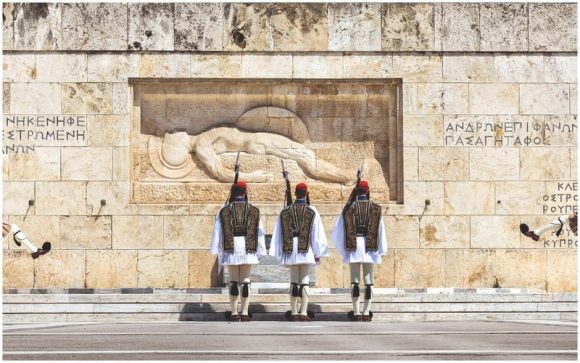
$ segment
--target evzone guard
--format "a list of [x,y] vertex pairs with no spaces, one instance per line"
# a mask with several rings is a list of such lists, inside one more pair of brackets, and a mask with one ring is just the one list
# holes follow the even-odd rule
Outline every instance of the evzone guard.
[[564,225],[569,224],[571,231],[577,236],[577,211],[569,215],[563,215],[559,217],[551,222],[535,230],[531,230],[527,224],[523,223],[520,225],[520,229],[521,233],[528,237],[533,239],[534,241],[538,241],[541,235],[550,231],[556,231],[556,236],[560,236],[562,234]]
[[[353,311],[348,313],[349,320],[370,322],[372,318],[371,308],[373,279],[373,265],[381,263],[381,257],[387,253],[387,239],[381,213],[381,208],[378,204],[371,202],[368,182],[360,179],[363,170],[359,170],[357,183],[342,213],[338,218],[331,235],[331,239],[344,262],[349,264],[351,281],[351,292]],[[360,296],[361,267],[365,286],[363,311],[361,315],[359,304]]]
[[[307,185],[303,183],[296,184],[295,192],[296,200],[292,204],[291,197],[290,184],[287,178],[287,174],[284,170],[287,185],[286,196],[286,206],[281,212],[278,218],[273,232],[270,249],[270,254],[275,255],[279,264],[290,267],[290,300],[291,310],[285,314],[288,321],[312,321],[315,313],[308,311],[309,293],[309,277],[310,267],[319,262],[319,258],[328,256],[328,246],[322,222],[319,214],[315,207],[310,205]],[[301,304],[298,310],[299,300]]]
[[[258,256],[267,255],[264,232],[260,217],[259,209],[248,202],[246,182],[238,181],[239,164],[236,160],[236,175],[226,205],[221,209],[216,217],[210,247],[210,253],[218,255],[220,265],[227,266],[230,283],[229,291],[230,301],[230,311],[226,313],[226,318],[231,321],[251,321],[251,316],[249,312],[251,273],[252,266],[259,263]],[[241,316],[238,312],[238,302],[241,289]]]
[[15,224],[2,223],[3,230],[2,234],[4,238],[8,233],[12,233],[13,239],[17,246],[25,245],[23,246],[29,250],[33,259],[35,259],[44,254],[48,253],[51,249],[51,242],[44,242],[41,248],[37,248],[27,237],[21,230],[19,226]]

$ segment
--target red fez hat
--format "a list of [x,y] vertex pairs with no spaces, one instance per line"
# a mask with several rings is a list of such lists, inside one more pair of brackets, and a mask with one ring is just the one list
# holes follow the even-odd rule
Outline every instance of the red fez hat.
[[247,184],[243,181],[238,181],[236,184],[237,187],[244,190],[244,191],[247,190]]
[[233,195],[236,196],[241,196],[245,194],[247,190],[247,186],[245,182],[241,181],[239,181],[233,186],[232,191]]
[[307,184],[303,182],[301,182],[296,185],[296,190],[307,191],[308,189]]
[[365,193],[369,191],[369,186],[368,181],[364,180],[361,180],[358,185],[358,191],[361,193]]

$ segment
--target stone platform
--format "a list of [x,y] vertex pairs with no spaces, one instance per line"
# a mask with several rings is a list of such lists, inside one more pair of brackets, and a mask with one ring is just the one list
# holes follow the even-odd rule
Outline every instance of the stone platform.
[[[224,319],[224,312],[230,309],[227,288],[179,289],[143,289],[6,289],[3,298],[3,318],[5,323],[78,322],[165,321],[220,321]],[[448,321],[471,320],[532,320],[577,321],[577,295],[569,293],[548,293],[532,289],[508,288],[492,289],[488,288],[476,289],[432,288],[420,289],[376,288],[374,294],[372,310],[376,321]],[[316,311],[317,321],[346,321],[346,313],[352,309],[349,289],[311,288],[310,310]],[[264,284],[260,287],[254,286],[251,291],[253,295],[250,310],[255,320],[284,320],[283,314],[289,309],[287,288]]]

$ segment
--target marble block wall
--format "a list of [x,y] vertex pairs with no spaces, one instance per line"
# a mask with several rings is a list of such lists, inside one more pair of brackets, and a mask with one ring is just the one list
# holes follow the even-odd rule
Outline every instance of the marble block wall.
[[[4,238],[4,288],[208,287],[218,285],[217,259],[208,253],[211,228],[220,204],[133,204],[131,157],[133,89],[128,79],[349,79],[400,80],[402,84],[402,203],[383,203],[389,246],[388,254],[376,271],[376,287],[524,287],[555,291],[577,291],[577,238],[566,228],[563,236],[548,235],[537,242],[522,237],[517,228],[522,221],[536,227],[573,209],[577,203],[577,61],[576,4],[566,3],[335,3],[289,4],[215,3],[211,4],[69,3],[3,3],[3,220],[18,224],[36,245],[51,240],[54,250],[35,261],[9,238]],[[348,271],[333,248],[317,270],[317,287],[349,287]],[[279,204],[259,203],[267,233],[272,233]],[[328,203],[319,206],[328,236],[341,205]],[[27,137],[11,149],[15,135]],[[63,116],[61,126],[53,120]]]

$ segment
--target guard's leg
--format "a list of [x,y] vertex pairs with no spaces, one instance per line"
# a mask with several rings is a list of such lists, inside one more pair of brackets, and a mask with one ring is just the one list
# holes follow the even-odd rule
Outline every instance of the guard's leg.
[[238,308],[239,288],[238,284],[240,280],[240,271],[238,265],[229,265],[228,268],[230,283],[229,293],[230,297],[230,308],[233,321],[234,320],[239,317],[238,312]]
[[301,320],[306,321],[312,320],[308,316],[309,291],[309,278],[310,264],[303,264],[299,265],[300,271],[300,289],[301,305],[300,310]]
[[353,312],[351,320],[353,321],[360,320],[360,314],[361,316],[359,305],[360,289],[359,285],[360,281],[360,277],[361,263],[352,263],[348,265],[350,269],[351,287],[351,295],[353,308]]
[[241,288],[241,303],[242,307],[241,318],[242,321],[250,321],[249,312],[248,313],[249,308],[250,296],[250,280],[252,265],[248,264],[240,265],[240,281],[242,281]]
[[373,269],[374,265],[371,263],[363,263],[362,265],[363,269],[363,273],[365,285],[365,296],[363,312],[362,321],[371,321],[372,317],[370,310],[371,306],[372,298],[372,289],[374,277]]
[[15,242],[18,246],[22,245],[26,248],[32,253],[38,252],[38,248],[34,246],[26,236],[20,229],[17,225],[13,224],[12,225],[11,231],[13,234],[13,238]]
[[290,265],[290,294],[291,316],[293,320],[298,314],[298,304],[299,294],[300,272],[299,265]]
[[537,229],[532,232],[538,236],[540,236],[545,233],[554,230],[558,230],[564,226],[569,221],[569,217],[568,215],[564,215],[555,220],[554,220],[538,229]]

